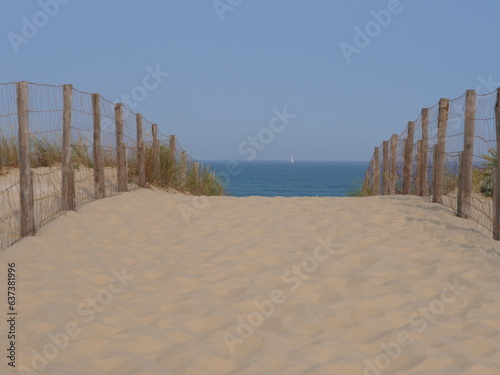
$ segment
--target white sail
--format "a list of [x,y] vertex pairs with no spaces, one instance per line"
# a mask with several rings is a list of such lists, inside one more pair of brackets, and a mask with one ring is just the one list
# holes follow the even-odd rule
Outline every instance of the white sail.
[[290,162],[293,163],[294,163],[294,160],[292,155],[291,158]]

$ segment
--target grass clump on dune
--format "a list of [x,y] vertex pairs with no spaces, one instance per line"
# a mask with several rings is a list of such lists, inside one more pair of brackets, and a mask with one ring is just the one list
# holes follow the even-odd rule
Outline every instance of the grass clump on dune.
[[158,167],[155,171],[154,164],[154,154],[152,145],[148,145],[145,150],[146,180],[153,185],[164,188],[171,187],[178,189],[181,184],[179,175],[181,170],[181,165],[177,161],[170,151],[168,147],[161,145],[157,156],[158,158]]
[[497,151],[494,149],[488,149],[489,155],[482,155],[481,158],[485,161],[481,164],[480,168],[473,168],[473,180],[472,184],[473,188],[473,191],[478,192],[482,194],[487,197],[493,197],[493,184],[494,172],[498,166],[497,155]]
[[369,185],[364,182],[359,182],[358,180],[358,187],[348,192],[348,196],[351,197],[367,197],[372,195],[372,191]]
[[[146,180],[148,184],[162,188],[174,188],[183,192],[189,192],[196,195],[224,195],[222,184],[216,177],[214,173],[207,168],[201,168],[195,177],[194,167],[186,167],[186,173],[183,172],[183,168],[181,164],[167,146],[161,145],[159,149],[158,160],[158,168],[154,167],[153,145],[149,144],[145,146],[145,164]],[[30,163],[32,168],[60,166],[62,157],[62,140],[32,137],[30,141],[31,145],[31,154]],[[0,137],[0,174],[6,174],[9,168],[19,168],[19,151],[17,138],[6,138]],[[72,143],[72,161],[75,168],[84,167],[93,169],[93,148],[83,138],[79,138]],[[137,153],[135,148],[129,148],[127,152],[128,176],[130,182],[135,181],[138,174]],[[117,168],[116,149],[112,147],[102,147],[103,167]]]
[[45,167],[49,167],[60,164],[62,157],[62,146],[58,143],[53,142],[46,139],[38,138],[31,138],[31,167],[34,168]]
[[17,167],[19,163],[18,162],[18,145],[16,139],[12,138],[0,138],[0,175],[6,174],[9,167]]
[[195,166],[192,166],[188,172],[186,180],[185,189],[196,195],[200,195],[217,196],[225,194],[224,189],[221,183],[216,176],[215,172],[211,171],[209,167],[203,167],[197,172]]

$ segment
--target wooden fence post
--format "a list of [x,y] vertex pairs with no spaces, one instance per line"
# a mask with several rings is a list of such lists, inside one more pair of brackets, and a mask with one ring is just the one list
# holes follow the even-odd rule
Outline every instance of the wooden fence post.
[[417,143],[417,150],[416,171],[416,176],[415,180],[416,194],[418,196],[422,196],[422,174],[423,170],[422,165],[422,140],[418,140]]
[[459,181],[461,194],[459,198],[460,200],[458,207],[458,216],[464,218],[469,218],[472,201],[472,176],[473,164],[474,142],[475,127],[476,105],[476,90],[467,90],[466,95],[466,101],[464,133],[464,145],[460,167],[460,172],[461,180]]
[[390,169],[389,164],[390,166],[389,155],[389,141],[384,141],[383,144],[383,195],[388,195],[390,192]]
[[445,163],[446,155],[446,139],[449,110],[449,99],[441,98],[439,104],[438,129],[438,136],[436,152],[436,162],[434,168],[434,183],[433,202],[443,204]]
[[422,127],[422,131],[421,154],[421,183],[420,196],[428,196],[429,192],[428,172],[429,156],[429,137],[428,133],[429,115],[429,108],[425,108],[421,110]]
[[138,181],[138,186],[144,188],[146,187],[145,160],[145,151],[143,135],[143,129],[142,114],[138,113],[136,116],[137,138],[137,159]]
[[404,162],[403,183],[403,194],[407,195],[411,193],[412,180],[413,164],[413,148],[414,132],[414,128],[415,122],[409,122],[407,129],[407,136],[405,144]]
[[35,232],[34,201],[33,182],[30,163],[30,141],[29,118],[29,92],[28,83],[23,81],[16,83],[17,99],[18,128],[20,183],[20,203],[21,207],[20,232],[21,237],[32,236]]
[[126,159],[126,146],[124,143],[124,137],[123,128],[124,124],[123,113],[123,104],[118,102],[115,106],[116,139],[117,159],[117,172],[118,192],[128,192],[128,183],[127,179],[128,175]]
[[380,195],[380,158],[379,147],[376,147],[374,153],[374,157],[373,178],[373,188],[372,195]]
[[180,176],[180,180],[181,186],[184,186],[186,182],[187,176],[187,155],[186,151],[182,151],[181,154],[181,163]]
[[[493,238],[496,240],[500,240],[500,169],[497,165],[494,172],[495,176],[494,181],[494,210],[493,214],[494,218],[493,227]],[[500,87],[497,90],[497,98],[495,107],[496,125],[496,146],[497,156],[500,156]]]
[[176,136],[174,135],[170,135],[169,147],[169,151],[171,155],[171,156],[174,160],[176,156]]
[[159,176],[160,164],[160,146],[158,138],[158,128],[157,124],[152,124],[152,139],[153,137],[152,145],[153,167],[153,175],[152,180],[155,181],[157,180]]
[[105,184],[103,162],[102,152],[101,135],[101,122],[100,99],[100,94],[94,93],[92,95],[93,117],[93,155],[94,161],[93,166],[94,172],[95,194],[95,199],[101,199],[105,197]]
[[462,208],[463,198],[463,176],[462,171],[464,159],[464,152],[462,151],[460,152],[459,153],[458,176],[457,191],[457,216],[462,217],[464,217],[459,214],[464,211],[463,206]]
[[432,188],[432,192],[433,200],[436,193],[436,181],[435,177],[436,173],[437,155],[438,151],[438,146],[436,143],[433,147],[432,155],[433,159],[432,168],[432,182],[431,180]]
[[368,172],[369,172],[369,183],[370,195],[374,195],[374,185],[373,187],[374,181],[374,164],[375,164],[374,160],[375,156],[373,155],[371,160],[370,160]]
[[390,160],[391,158],[390,165],[390,194],[395,194],[396,192],[396,186],[397,182],[396,178],[397,174],[397,148],[398,136],[397,134],[393,134],[390,141]]
[[62,211],[73,211],[76,209],[75,196],[74,171],[72,163],[71,135],[72,115],[72,85],[68,84],[63,86],[63,123],[62,156],[61,160],[62,174]]
[[401,193],[401,194],[405,194],[406,179],[406,175],[407,155],[407,142],[408,144],[407,138],[402,139],[403,148],[403,152],[402,158],[403,156],[403,161],[401,169],[402,180]]

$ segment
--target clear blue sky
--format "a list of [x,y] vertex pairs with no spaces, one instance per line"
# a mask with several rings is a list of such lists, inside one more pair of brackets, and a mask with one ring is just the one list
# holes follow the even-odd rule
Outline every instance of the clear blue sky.
[[[60,10],[43,10],[37,1],[2,0],[0,82],[26,80],[40,83],[61,84],[70,83],[80,90],[99,93],[112,101],[142,85],[148,67],[171,73],[134,108],[149,120],[158,123],[163,133],[177,135],[180,143],[196,159],[246,159],[237,149],[240,144],[269,126],[274,109],[282,110],[286,106],[289,113],[297,115],[263,150],[256,150],[258,160],[288,159],[292,153],[296,160],[370,160],[374,148],[393,133],[400,133],[409,121],[417,118],[421,108],[432,106],[442,97],[454,98],[475,87],[482,93],[499,84],[483,84],[489,78],[500,83],[499,23],[500,4],[499,0],[402,0],[386,26],[374,26],[372,11],[386,10],[395,0],[348,1],[318,0],[219,0],[230,10],[219,16],[212,0],[99,1],[91,0],[61,0]],[[364,30],[368,24],[373,36],[369,44],[351,56],[352,62],[348,63],[340,47],[342,42],[355,46],[355,26]],[[40,25],[35,36],[29,35],[16,54],[8,35],[13,32],[23,37],[23,17]],[[53,13],[45,18],[37,12]],[[147,81],[151,88],[155,81]]]

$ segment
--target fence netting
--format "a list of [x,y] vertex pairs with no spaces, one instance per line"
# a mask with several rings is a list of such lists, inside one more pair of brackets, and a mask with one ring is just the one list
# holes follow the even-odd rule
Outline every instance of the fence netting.
[[[493,232],[493,195],[494,173],[497,166],[497,155],[495,106],[497,102],[498,91],[483,95],[476,94],[474,122],[473,161],[472,162],[471,200],[467,210],[467,218],[471,220],[479,231],[490,236]],[[467,95],[449,101],[448,114],[445,137],[445,152],[444,174],[440,188],[442,195],[442,204],[458,213],[459,209],[461,180],[461,165],[464,146]],[[435,188],[433,176],[436,159],[436,145],[438,144],[439,104],[427,109],[428,138],[426,148],[423,139],[423,120],[422,113],[413,123],[414,128],[413,139],[413,150],[411,160],[411,185],[410,194],[419,195],[427,199],[431,199],[435,193]],[[396,160],[394,191],[397,195],[403,193],[404,170],[408,132],[408,125],[401,134],[397,135],[396,149],[389,152],[395,152]],[[383,168],[383,156],[381,152],[379,155],[382,172],[380,176],[380,190],[370,192],[374,194],[385,194],[383,185],[390,173]],[[367,180],[373,189],[373,178],[377,178],[375,171],[375,153],[367,172]],[[427,159],[427,164],[420,161],[424,154]],[[423,185],[421,180],[425,174],[427,183]],[[381,145],[378,149],[383,150]]]
[[0,223],[2,230],[0,234],[0,247],[3,248],[20,239],[19,224],[20,198],[20,186],[19,169],[16,168],[18,164],[17,124],[18,124],[16,93],[16,87],[15,83],[9,83],[5,84],[0,84],[0,120],[1,124],[0,131],[0,210],[1,214]]
[[[63,86],[43,85],[27,82],[28,101],[30,166],[32,179],[34,204],[33,211],[35,230],[62,213],[62,163],[63,115],[64,111]],[[0,251],[21,239],[20,228],[21,224],[19,139],[18,134],[18,92],[17,83],[0,83]],[[94,174],[94,142],[95,110],[91,94],[72,88],[71,121],[71,165],[74,176],[74,201],[76,209],[96,199],[96,192]],[[171,151],[171,137],[158,132],[159,151],[154,155],[152,130],[153,124],[146,119],[142,119],[142,133],[146,158],[146,182],[153,183],[161,177],[162,184],[171,184],[176,188],[182,187],[186,178],[197,163],[185,152],[186,166],[186,175],[180,174],[181,153],[184,151],[174,136],[174,147]],[[104,175],[105,197],[113,196],[119,194],[117,170],[117,143],[115,110],[116,104],[103,98],[99,94],[100,148]],[[137,143],[138,135],[136,114],[123,105],[123,140],[125,147],[126,168],[128,191],[138,188]],[[156,168],[152,171],[152,157],[158,158],[162,163],[169,164],[169,169]],[[173,176],[164,176],[167,172]]]

